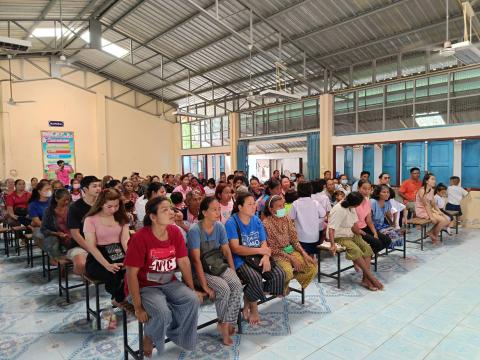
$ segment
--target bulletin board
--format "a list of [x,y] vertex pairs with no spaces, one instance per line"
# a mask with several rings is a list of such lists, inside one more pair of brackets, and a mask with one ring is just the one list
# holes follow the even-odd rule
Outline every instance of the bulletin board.
[[75,169],[75,155],[74,134],[73,132],[45,131],[41,131],[41,139],[43,159],[43,168],[44,178],[52,179],[56,177],[55,171],[58,169],[57,161],[62,159],[65,163],[65,167]]

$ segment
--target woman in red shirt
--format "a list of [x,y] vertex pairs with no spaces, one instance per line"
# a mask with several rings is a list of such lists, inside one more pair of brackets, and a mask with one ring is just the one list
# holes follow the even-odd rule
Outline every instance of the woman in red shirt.
[[[144,220],[144,228],[135,233],[130,241],[125,260],[127,283],[126,290],[130,295],[135,311],[135,315],[140,322],[145,323],[144,350],[144,355],[148,357],[152,355],[154,344],[159,355],[164,351],[165,336],[169,337],[173,342],[187,350],[194,350],[197,339],[197,330],[198,310],[203,294],[195,292],[192,277],[191,267],[184,239],[180,231],[174,224],[174,212],[171,207],[170,201],[165,197],[161,196],[148,201],[146,205],[146,214]],[[181,271],[183,282],[178,281],[175,275],[177,268]]]
[[30,198],[31,194],[25,190],[26,186],[25,181],[21,179],[17,179],[14,184],[15,190],[9,194],[6,198],[7,213],[9,217],[11,226],[16,226],[21,225],[27,225],[28,223],[27,217],[28,213],[28,202]]

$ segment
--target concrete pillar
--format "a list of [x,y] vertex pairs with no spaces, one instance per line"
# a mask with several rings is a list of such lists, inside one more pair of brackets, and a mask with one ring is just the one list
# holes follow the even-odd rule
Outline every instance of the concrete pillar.
[[230,136],[230,168],[232,172],[237,169],[237,147],[239,136],[239,112],[230,112],[228,116],[229,116]]
[[333,171],[333,146],[332,142],[333,130],[333,95],[329,94],[324,94],[320,96],[319,104],[320,112],[320,127],[320,177],[324,177],[323,176],[324,171],[328,170]]
[[105,95],[96,92],[96,130],[98,155],[97,164],[97,174],[108,174],[109,171],[108,164],[107,123],[106,118],[106,104]]

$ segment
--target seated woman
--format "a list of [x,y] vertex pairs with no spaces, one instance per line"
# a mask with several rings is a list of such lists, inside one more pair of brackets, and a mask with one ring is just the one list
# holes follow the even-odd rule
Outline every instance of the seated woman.
[[392,202],[389,201],[392,194],[392,189],[386,185],[377,185],[372,194],[370,201],[372,212],[372,221],[374,226],[377,231],[387,236],[391,241],[390,247],[394,247],[403,245],[403,238],[400,232],[396,229],[394,227],[395,222],[393,213]]
[[323,229],[323,226],[326,214],[326,210],[316,201],[311,198],[312,192],[312,186],[310,182],[300,182],[297,187],[297,192],[299,197],[293,204],[289,214],[289,217],[294,220],[299,239],[303,249],[310,255],[315,255],[319,253],[317,247],[320,243],[320,233]]
[[274,195],[282,195],[282,188],[280,182],[277,180],[272,178],[265,183],[266,188],[265,189],[264,195],[262,196],[256,201],[257,205],[257,213],[259,217],[263,218],[263,214],[266,202],[268,201],[269,197],[270,197]]
[[225,225],[230,216],[233,209],[233,191],[231,186],[227,184],[220,184],[216,187],[215,198],[219,201],[221,210],[220,217],[220,221]]
[[267,235],[267,243],[272,252],[272,256],[278,266],[281,267],[285,274],[285,293],[288,293],[289,283],[292,279],[296,279],[304,290],[317,274],[317,268],[315,260],[304,250],[299,241],[293,220],[286,216],[285,201],[280,195],[274,195],[268,199],[264,212],[265,218],[263,221]]
[[438,209],[435,203],[434,196],[434,191],[436,184],[436,179],[434,175],[430,173],[424,175],[422,186],[417,192],[415,203],[415,213],[417,218],[428,219],[435,225],[426,233],[431,239],[434,245],[439,243],[439,234],[441,230],[449,225],[450,219]]
[[26,186],[25,181],[21,179],[17,179],[14,183],[15,190],[13,192],[6,196],[6,206],[8,217],[8,221],[11,226],[27,225],[29,224],[28,215],[28,204],[31,194],[26,191]]
[[124,278],[125,272],[123,268],[123,262],[129,236],[128,218],[121,200],[121,195],[116,189],[104,189],[99,195],[95,203],[85,217],[83,229],[84,235],[86,242],[88,254],[86,261],[86,274],[93,279],[104,282],[106,290],[112,295],[112,304],[115,306],[122,306],[125,299],[124,286]]
[[259,324],[259,317],[257,300],[265,300],[265,292],[275,295],[283,295],[285,280],[285,275],[281,267],[273,265],[270,260],[271,250],[268,246],[266,240],[266,234],[262,223],[256,215],[256,206],[254,196],[250,193],[243,193],[238,196],[231,216],[226,223],[226,229],[230,248],[234,256],[234,262],[235,268],[239,277],[246,285],[244,289],[244,302],[243,317],[253,325]]
[[82,198],[81,185],[79,180],[74,178],[73,178],[70,183],[71,185],[71,191],[70,189],[71,198],[72,202],[76,201]]
[[[144,323],[144,354],[148,357],[152,355],[153,345],[155,345],[158,354],[163,353],[165,346],[165,336],[169,337],[173,342],[187,350],[194,350],[197,339],[197,332],[198,310],[202,298],[201,294],[195,292],[192,277],[191,266],[183,237],[178,228],[174,224],[174,212],[171,207],[170,201],[165,197],[156,197],[147,202],[143,228],[133,235],[129,245],[124,263],[127,274],[127,285],[126,290],[133,304],[138,321]],[[181,271],[183,282],[178,280],[175,274],[177,268]]]
[[[33,190],[32,195],[29,200],[28,211],[28,215],[31,221],[31,226],[34,228],[34,235],[39,233],[40,228],[42,224],[43,215],[49,204],[50,197],[52,196],[52,189],[48,181],[40,181],[35,189]],[[35,231],[35,229],[38,230],[38,232]]]
[[220,204],[214,197],[206,197],[200,204],[199,222],[191,227],[187,235],[187,243],[194,272],[194,278],[198,284],[215,304],[218,320],[218,327],[223,339],[223,343],[228,346],[234,345],[230,336],[234,334],[243,291],[243,287],[236,273],[231,252],[228,243],[225,227],[218,221],[220,216]]
[[50,205],[46,209],[42,219],[42,224],[40,230],[43,236],[43,248],[54,261],[58,260],[66,254],[71,237],[70,231],[67,227],[67,220],[68,208],[70,201],[70,195],[67,189],[57,189],[54,193],[50,201]]
[[363,276],[361,285],[372,291],[381,290],[385,287],[372,273],[370,267],[370,263],[373,252],[371,248],[362,238],[360,234],[360,230],[357,225],[358,219],[355,209],[363,202],[364,196],[358,192],[354,192],[347,195],[345,199],[333,207],[328,217],[327,237],[331,244],[330,251],[333,256],[336,252],[336,243],[346,248],[346,258],[353,261],[354,265],[363,272]]
[[364,199],[360,205],[355,208],[358,219],[357,226],[359,227],[361,236],[370,246],[375,253],[377,253],[391,245],[391,240],[389,236],[377,230],[372,220],[372,209],[370,200],[371,188],[371,184],[366,180],[360,179],[357,184],[358,191],[364,196]]

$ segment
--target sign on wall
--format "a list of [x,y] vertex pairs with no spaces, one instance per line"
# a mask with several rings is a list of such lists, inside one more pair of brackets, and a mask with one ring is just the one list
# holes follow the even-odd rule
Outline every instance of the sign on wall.
[[50,179],[56,178],[55,172],[58,167],[57,161],[62,159],[65,163],[65,167],[75,168],[74,133],[70,132],[46,131],[42,131],[41,136],[43,159],[43,169],[44,177]]

